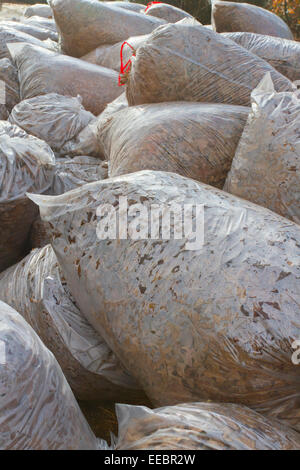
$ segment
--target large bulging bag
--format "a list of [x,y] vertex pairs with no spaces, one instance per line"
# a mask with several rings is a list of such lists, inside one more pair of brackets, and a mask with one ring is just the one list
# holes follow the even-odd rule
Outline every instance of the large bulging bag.
[[47,49],[50,47],[47,43],[40,40],[26,33],[5,25],[0,23],[0,59],[6,58],[11,59],[11,55],[9,49],[7,45],[11,43],[22,43],[31,44],[43,48]]
[[212,24],[215,31],[220,33],[225,32],[249,32],[284,38],[287,39],[293,39],[293,35],[288,25],[277,15],[265,9],[252,4],[223,1],[214,1],[212,4]]
[[1,93],[0,107],[6,108],[7,118],[9,113],[12,109],[20,100],[19,91],[19,87],[18,72],[9,59],[5,58],[6,59],[0,59],[0,84],[1,88],[0,95]]
[[104,160],[104,151],[98,138],[98,130],[102,125],[107,120],[115,113],[129,106],[124,92],[120,96],[106,106],[103,112],[86,126],[75,138],[67,142],[61,149],[61,154],[68,155],[72,157],[82,155],[95,157]]
[[148,34],[166,21],[125,9],[102,3],[97,0],[50,0],[49,2],[54,14],[55,19],[60,35],[62,50],[67,54],[76,57],[81,57],[101,45],[108,44],[113,44],[126,39],[131,36],[136,35]]
[[116,405],[119,428],[119,434],[116,444],[116,450],[167,450],[171,451],[194,450],[298,450],[300,445],[300,434],[274,420],[270,420],[248,408],[240,405],[211,403],[199,403],[186,403],[173,406],[169,406],[152,410],[144,406],[136,406],[121,404]]
[[20,91],[22,100],[51,93],[55,93],[67,96],[77,97],[79,94],[82,98],[82,104],[85,109],[96,115],[100,114],[108,103],[112,101],[121,94],[122,90],[118,85],[118,76],[115,71],[94,65],[81,60],[66,56],[53,51],[48,50],[26,44],[13,44],[9,46],[12,57],[18,69],[20,82]]
[[144,13],[147,15],[153,16],[167,21],[167,23],[174,23],[181,20],[185,18],[194,18],[190,14],[183,10],[170,4],[158,2],[154,2],[153,4],[149,4]]
[[36,15],[29,18],[24,18],[23,22],[30,25],[35,26],[53,31],[53,32],[57,33],[57,28],[55,20],[51,18],[52,19],[45,18]]
[[105,157],[110,163],[109,172],[110,176],[117,176],[141,170],[153,170],[170,171],[222,188],[223,186],[249,113],[249,108],[245,107],[217,104],[177,102],[128,107],[121,111],[115,113],[106,121],[98,123],[98,140]]
[[52,18],[52,11],[50,6],[49,5],[41,4],[36,4],[30,6],[25,9],[24,16],[28,18],[29,18],[33,16],[37,16],[47,18]]
[[53,246],[69,287],[81,311],[105,340],[126,368],[141,385],[154,404],[161,406],[198,400],[243,404],[300,429],[300,384],[299,367],[292,361],[295,343],[300,338],[300,226],[268,210],[212,187],[172,173],[144,171],[89,184],[60,196],[30,196],[40,207],[41,217],[53,224]]
[[25,250],[31,224],[37,214],[36,208],[26,195],[26,191],[42,193],[48,190],[52,184],[55,168],[55,157],[49,146],[44,142],[27,134],[21,129],[5,121],[0,121],[0,247],[0,272],[17,261],[21,257]]
[[21,32],[34,37],[41,41],[46,41],[44,40],[50,39],[57,42],[58,40],[58,35],[57,33],[42,26],[38,26],[28,23],[22,23],[18,21],[0,21],[0,27],[5,26]]
[[74,138],[94,118],[93,114],[85,110],[81,103],[81,97],[69,97],[54,93],[47,94],[24,100],[14,107],[10,115],[9,120],[12,124],[15,124],[22,128],[28,133],[33,135],[48,143],[52,150],[59,153],[62,146],[68,141]]
[[300,224],[300,137],[299,133],[300,125],[300,101],[296,93],[276,93],[273,86],[270,76],[266,76],[260,85],[252,94],[252,109],[234,157],[231,170],[227,178],[224,190],[268,208],[289,219]]
[[133,53],[135,54],[138,48],[145,42],[149,35],[142,35],[140,36],[133,36],[129,38],[124,42],[122,41],[115,44],[109,45],[101,45],[91,52],[82,57],[82,60],[98,65],[112,69],[119,72],[121,69],[121,55],[122,57],[123,65],[125,65],[131,57]]
[[234,33],[222,33],[223,36],[232,40],[243,47],[266,61],[282,74],[292,81],[300,80],[300,43],[296,41],[258,34],[243,32],[236,32]]
[[290,81],[274,69],[266,62],[232,41],[200,25],[188,23],[183,22],[161,26],[152,33],[143,45],[138,48],[136,57],[132,57],[132,64],[130,72],[124,75],[123,81],[127,83],[126,91],[129,105],[135,105],[171,101],[198,101],[249,106],[251,90],[256,87],[266,73],[270,72],[277,91],[292,91],[292,85]]
[[101,337],[87,321],[76,305],[63,277],[51,244],[43,248],[34,250],[21,262],[5,271],[0,276],[0,299],[18,311],[34,330],[45,345],[53,354],[57,360],[76,397],[82,400],[96,400],[101,401],[126,399],[132,389],[138,388],[136,383],[124,370],[110,349]]
[[51,352],[47,349],[34,331],[22,317],[12,308],[0,301],[0,352],[1,356],[0,367],[0,450],[94,450],[98,448],[97,440],[85,419],[66,380],[57,362]]

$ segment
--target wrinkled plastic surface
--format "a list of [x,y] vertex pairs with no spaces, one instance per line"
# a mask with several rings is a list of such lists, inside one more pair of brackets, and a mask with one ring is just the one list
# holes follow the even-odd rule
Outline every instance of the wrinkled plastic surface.
[[11,59],[11,56],[7,46],[7,44],[12,43],[26,43],[38,46],[44,48],[50,48],[47,44],[30,35],[7,26],[1,25],[0,23],[0,59],[6,58]]
[[83,415],[67,382],[55,358],[45,346],[34,331],[18,313],[0,300],[0,336],[1,350],[0,373],[0,450],[88,450],[97,449],[97,441]]
[[300,80],[300,42],[275,37],[251,33],[237,32],[235,33],[223,33],[222,35],[232,40],[248,50],[266,61],[282,74],[290,79],[291,81]]
[[[120,53],[123,42],[122,41],[112,45],[103,45],[97,48],[93,51],[82,57],[82,60],[105,67],[115,70],[118,72],[120,71]],[[142,45],[144,44],[149,35],[143,35],[139,36],[133,36],[125,40],[127,43],[134,48],[134,51],[127,44],[123,48],[122,54],[123,60],[123,64],[126,64],[131,57],[133,53],[135,51]]]
[[110,1],[106,2],[102,2],[105,4],[111,6],[122,8],[133,11],[138,12],[140,12],[146,9],[146,6],[138,3],[126,1]]
[[37,16],[47,18],[52,18],[52,11],[50,7],[50,6],[43,4],[36,4],[28,7],[26,9],[24,13],[24,16],[28,18],[33,16]]
[[115,450],[249,450],[298,450],[300,446],[300,435],[294,431],[273,420],[270,420],[246,407],[232,404],[202,403],[188,403],[151,410],[144,406],[116,405],[116,409],[119,423],[119,436]]
[[99,117],[93,121],[84,129],[72,140],[66,143],[61,150],[62,155],[63,154],[72,156],[85,155],[93,156],[99,158],[104,159],[104,152],[97,136],[98,132],[98,128],[101,128],[103,122],[110,118],[112,114],[129,106],[124,92],[120,96],[106,106],[105,110],[101,113]]
[[51,191],[52,194],[57,195],[62,194],[73,189],[88,183],[102,180],[107,178],[108,174],[108,166],[107,162],[103,162],[93,157],[85,156],[79,156],[71,159],[67,158],[56,159],[56,170]]
[[45,27],[40,26],[36,26],[32,24],[18,22],[16,21],[0,21],[0,26],[5,26],[27,34],[36,38],[42,41],[47,40],[48,38],[54,41],[58,41],[58,35],[57,33],[45,28]]
[[163,3],[157,3],[159,4],[154,4],[149,7],[145,12],[146,15],[148,15],[163,19],[167,21],[167,23],[174,23],[183,19],[184,18],[194,18],[190,14],[181,9],[169,4]]
[[80,95],[82,98],[82,104],[85,109],[96,115],[100,114],[108,103],[112,101],[121,94],[122,90],[118,86],[118,77],[116,72],[112,70],[94,65],[81,60],[70,57],[38,47],[25,44],[10,44],[9,49],[19,71],[20,87],[20,91],[22,99],[28,99],[41,95],[51,93],[57,93],[66,96],[76,96]]
[[23,260],[0,275],[0,299],[18,311],[30,325],[56,358],[72,389],[77,398],[84,400],[114,400],[125,399],[130,390],[137,388],[135,381],[126,373],[110,349],[99,335],[83,316],[77,307],[62,276],[56,257],[51,246],[47,245],[43,248],[34,250]]
[[157,170],[174,172],[218,187],[223,188],[227,174],[231,167],[231,163],[249,113],[250,109],[246,107],[216,104],[177,102],[130,107],[114,114],[98,130],[98,138],[103,149],[105,158],[110,162],[110,176],[117,176],[141,170]]
[[32,136],[27,135],[23,130],[5,121],[0,121],[0,225],[1,229],[0,236],[0,272],[17,261],[25,250],[31,224],[37,214],[36,206],[25,196],[26,191],[30,191],[40,193],[45,191],[51,187],[55,168],[55,157],[49,146],[42,141]]
[[81,57],[103,44],[113,44],[125,40],[129,37],[135,35],[141,35],[149,33],[160,25],[165,23],[165,21],[129,10],[105,4],[96,0],[50,0],[49,2],[54,14],[55,20],[60,33],[62,49],[66,54],[76,57]]
[[279,214],[300,224],[300,102],[295,93],[275,93],[270,76],[266,76],[260,85],[252,93],[252,109],[236,152],[224,189],[229,192],[268,208]]
[[[60,196],[31,196],[39,205],[42,218],[51,222],[56,233],[53,246],[69,287],[81,311],[104,339],[127,369],[138,381],[154,404],[161,406],[199,400],[244,404],[266,415],[278,418],[300,430],[300,384],[299,367],[292,362],[293,342],[300,337],[299,309],[300,301],[300,226],[264,208],[233,196],[225,192],[172,173],[145,171],[90,184]],[[198,248],[185,245],[192,236],[175,239],[113,239],[114,233],[107,239],[98,238],[99,230],[105,228],[107,220],[96,216],[96,210],[101,203],[118,207],[120,196],[126,197],[129,206],[142,203],[149,210],[149,205],[158,205],[163,211],[172,203],[204,205],[204,247]],[[129,216],[127,228],[138,221],[144,224],[147,219],[145,215],[140,218]],[[201,232],[201,216],[198,222],[198,242]],[[84,254],[84,259],[91,257],[91,263],[80,262]],[[178,234],[178,222],[174,222],[174,228]]]
[[95,116],[84,109],[81,103],[81,97],[69,97],[60,95],[56,93],[50,93],[48,94],[25,100],[18,104],[12,111],[9,119],[12,124],[16,124],[27,132],[45,141],[55,151],[59,153],[62,146],[69,140],[73,139]]
[[134,105],[170,101],[199,101],[249,106],[251,90],[256,87],[265,74],[270,71],[277,91],[292,91],[292,83],[269,65],[269,64],[232,41],[200,25],[182,22],[159,27],[150,35],[145,44],[139,47],[136,56],[132,58],[132,66],[128,78],[126,91],[129,105]]
[[9,113],[13,107],[18,103],[20,99],[19,92],[19,87],[18,74],[16,68],[12,64],[9,59],[5,58],[6,59],[0,59],[0,81],[5,82],[5,102],[4,106],[5,106]]
[[33,16],[29,18],[25,18],[24,21],[25,24],[29,24],[35,26],[44,28],[52,31],[56,33],[57,31],[57,27],[54,19],[48,19],[38,16]]
[[270,11],[260,7],[246,3],[227,2],[219,1],[214,1],[212,4],[212,23],[214,30],[220,33],[225,32],[249,32],[285,38],[288,39],[293,39],[293,35],[287,24],[278,16]]

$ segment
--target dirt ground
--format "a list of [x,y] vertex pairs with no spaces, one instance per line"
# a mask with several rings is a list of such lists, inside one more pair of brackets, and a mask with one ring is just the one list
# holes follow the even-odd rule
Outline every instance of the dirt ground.
[[23,14],[28,5],[24,4],[4,3],[6,4],[0,3],[0,20],[11,19],[13,18],[18,19],[23,16]]

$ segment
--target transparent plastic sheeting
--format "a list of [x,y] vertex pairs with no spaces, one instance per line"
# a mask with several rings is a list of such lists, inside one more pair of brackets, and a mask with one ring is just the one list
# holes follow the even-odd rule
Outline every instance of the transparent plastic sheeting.
[[30,44],[22,43],[14,44],[7,44],[12,57],[18,69],[20,84],[20,92],[22,100],[32,98],[50,93],[57,93],[65,96],[82,97],[82,105],[87,110],[98,116],[103,111],[106,105],[112,101],[122,93],[121,87],[118,87],[118,76],[115,71],[102,67],[97,66],[93,64]]
[[300,101],[295,92],[276,93],[270,75],[267,75],[256,89],[252,93],[252,109],[237,149],[224,189],[231,193],[265,207],[295,222],[300,224],[300,117]]
[[[271,417],[275,417],[300,430],[300,384],[299,367],[292,362],[294,341],[300,337],[299,311],[300,299],[300,226],[266,209],[212,187],[172,173],[153,171],[143,171],[88,184],[58,197],[29,195],[40,207],[41,217],[52,223],[55,234],[53,246],[67,282],[79,308],[131,374],[141,385],[154,404],[160,406],[207,399],[218,402],[232,402],[246,405]],[[174,202],[184,209],[185,203],[200,206],[200,217],[194,212],[192,219],[197,228],[194,233],[174,239],[172,233],[183,229],[177,216],[170,228],[170,239],[153,238],[143,230],[141,239],[129,236],[121,240],[115,230],[105,240],[101,231],[108,220],[95,212],[100,205],[108,204],[117,209],[121,197],[127,198],[128,206],[142,203],[148,214],[136,219],[131,211],[128,221],[134,224],[147,221],[154,205],[165,211]],[[204,233],[201,209],[204,204]]]
[[259,34],[240,32],[235,33],[223,33],[222,35],[227,38],[232,40],[238,44],[266,61],[282,74],[292,81],[300,80],[300,42]]
[[170,171],[222,188],[229,170],[250,109],[246,107],[217,104],[178,102],[134,106],[128,107],[121,111],[114,113],[105,121],[99,122],[97,134],[99,143],[104,152],[104,156],[110,163],[109,176],[117,176],[145,169],[153,170]]
[[300,445],[300,434],[276,421],[270,420],[246,407],[233,404],[201,403],[186,403],[152,410],[144,406],[133,406],[120,404],[116,405],[119,429],[119,435],[116,446],[116,450],[250,450],[298,450]]
[[187,19],[175,24],[169,24],[157,28],[137,50],[136,57],[132,57],[132,64],[130,72],[122,79],[127,83],[126,92],[129,105],[135,105],[171,101],[198,101],[249,106],[251,92],[258,84],[267,72],[271,73],[276,91],[292,91],[293,87],[290,81],[273,68],[270,64],[229,39]]
[[[23,23],[16,21],[0,21],[0,27],[4,26],[9,28],[15,30],[19,31],[35,38],[41,41],[46,41],[44,40],[50,39],[57,42],[58,40],[58,36],[57,32],[52,31],[41,25],[39,26],[33,24],[27,23]],[[24,42],[24,36],[22,36],[22,42]]]
[[103,44],[114,44],[127,38],[134,35],[140,35],[149,33],[160,25],[165,23],[164,20],[156,18],[123,8],[92,0],[48,0],[53,11],[55,20],[60,33],[61,44],[63,52],[74,57],[81,57]]
[[71,450],[98,449],[98,443],[83,415],[67,382],[57,362],[51,352],[47,349],[34,331],[16,311],[4,303],[0,301],[0,343],[1,347],[0,374],[0,450]]
[[51,244],[43,248],[34,250],[23,260],[0,275],[0,299],[16,309],[32,327],[43,342],[55,356],[77,398],[84,400],[126,400],[126,394],[130,394],[130,389],[138,389],[136,383],[124,370],[110,349],[101,337],[86,320],[77,307],[63,277]]
[[54,151],[59,153],[62,146],[68,141],[74,138],[94,117],[91,113],[85,110],[82,105],[82,100],[80,96],[74,97],[63,96],[56,93],[50,93],[45,95],[21,101],[12,111],[9,120],[12,124],[16,124],[30,134],[35,136],[46,142]]
[[167,23],[174,23],[181,20],[185,18],[194,18],[190,14],[183,10],[172,5],[167,4],[165,3],[155,2],[146,9],[145,14],[166,20]]
[[293,39],[293,35],[289,27],[286,22],[282,20],[279,16],[263,8],[246,3],[241,3],[217,1],[214,0],[212,4],[212,24],[215,30],[220,33],[225,32],[234,32],[238,31],[262,34],[289,39]]

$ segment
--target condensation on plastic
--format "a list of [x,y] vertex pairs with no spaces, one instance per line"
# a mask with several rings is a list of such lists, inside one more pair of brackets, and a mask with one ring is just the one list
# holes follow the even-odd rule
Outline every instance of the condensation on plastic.
[[43,192],[51,187],[55,169],[55,158],[53,152],[47,144],[37,138],[28,135],[22,130],[6,121],[0,121],[0,247],[0,272],[15,263],[24,253],[31,225],[37,214],[36,206],[25,195],[26,191]]
[[[112,45],[102,45],[86,55],[82,57],[82,60],[105,67],[115,70],[118,72],[120,71],[120,52],[123,42],[122,41]],[[126,38],[126,43],[133,47],[134,51],[127,45],[123,49],[123,62],[125,65],[139,47],[144,44],[149,35],[143,35],[139,36],[133,36],[127,39]]]
[[0,59],[6,58],[11,59],[11,55],[10,54],[8,45],[11,43],[25,43],[30,44],[41,47],[46,49],[49,48],[49,45],[30,35],[23,32],[10,27],[5,26],[0,24]]
[[97,66],[75,58],[66,56],[53,51],[48,50],[26,44],[9,44],[9,49],[19,71],[20,91],[22,99],[27,99],[50,93],[57,93],[66,96],[81,96],[83,107],[97,116],[102,112],[106,105],[112,101],[121,94],[122,90],[118,86],[118,76],[115,71],[102,67]]
[[48,94],[25,100],[14,107],[9,118],[10,123],[17,125],[22,128],[27,132],[45,141],[55,151],[59,153],[61,147],[69,140],[73,139],[95,116],[84,109],[81,103],[82,101],[80,96],[76,97],[69,97],[60,95],[56,93],[50,93]]
[[8,112],[10,112],[13,107],[20,101],[19,91],[19,87],[18,74],[17,70],[12,64],[9,59],[5,58],[6,59],[0,59],[0,81],[5,83],[5,105]]
[[250,109],[246,107],[216,104],[176,102],[174,103],[163,103],[130,107],[114,114],[98,128],[98,137],[105,157],[110,163],[109,175],[113,177],[142,170],[152,170],[171,171],[223,189],[227,174],[230,170],[233,157],[249,113]]
[[300,434],[274,420],[270,420],[248,408],[241,405],[209,403],[192,403],[182,404],[152,410],[144,406],[135,406],[120,404],[116,405],[119,429],[119,435],[116,445],[116,450],[264,450],[298,450],[300,446]]
[[183,19],[184,18],[194,18],[190,14],[183,10],[172,5],[164,3],[154,4],[149,7],[145,12],[145,14],[159,18],[167,21],[167,23],[174,23]]
[[225,32],[249,32],[285,38],[286,39],[293,39],[293,35],[287,24],[277,15],[263,8],[247,3],[241,3],[217,1],[214,0],[212,4],[212,23],[214,30],[220,33]]
[[58,40],[58,34],[42,26],[38,26],[31,24],[18,22],[16,21],[9,21],[1,22],[0,20],[0,27],[5,26],[21,32],[25,33],[38,39],[42,41],[49,39],[50,39],[57,42]]
[[277,91],[292,91],[292,85],[290,81],[274,69],[266,62],[232,41],[202,26],[181,20],[181,22],[158,27],[137,51],[136,57],[132,57],[132,67],[127,79],[127,87],[126,92],[129,105],[134,105],[170,101],[199,101],[249,106],[250,102],[250,94],[267,72],[271,73]]
[[36,332],[43,342],[55,356],[76,397],[82,400],[115,400],[126,399],[126,394],[130,395],[130,389],[138,388],[136,383],[122,367],[110,349],[99,335],[83,316],[77,307],[62,276],[55,254],[51,246],[47,245],[43,248],[34,250],[21,262],[5,271],[0,276],[0,299],[18,311]]
[[127,99],[125,93],[122,93],[119,97],[107,105],[105,109],[98,118],[90,122],[87,127],[80,132],[75,139],[71,140],[64,145],[61,150],[61,154],[72,156],[87,155],[97,157],[97,158],[104,159],[103,149],[97,136],[98,132],[98,128],[101,128],[103,122],[104,122],[116,112],[128,107]]
[[67,158],[56,159],[56,170],[51,190],[51,194],[56,195],[62,194],[73,189],[88,183],[102,180],[108,178],[108,163],[100,161],[94,157],[86,156],[79,156],[71,159]]
[[141,35],[149,33],[166,21],[125,9],[105,4],[96,0],[50,0],[49,3],[53,11],[57,26],[59,30],[62,49],[66,54],[77,57],[81,57],[103,44],[113,44],[125,40],[129,37],[135,35]]
[[252,93],[252,109],[237,149],[224,189],[231,193],[265,207],[299,224],[300,224],[300,101],[295,93],[276,93],[270,75],[267,75],[261,83]]
[[[130,373],[141,385],[154,404],[161,406],[200,400],[244,404],[271,417],[277,418],[300,430],[300,384],[299,367],[292,363],[293,342],[300,337],[300,226],[266,209],[212,187],[172,173],[144,171],[86,185],[60,196],[30,196],[40,207],[41,218],[52,223],[55,233],[53,246],[69,287],[81,311],[101,335]],[[143,203],[149,212],[149,205],[159,205],[162,211],[174,203],[181,204],[204,205],[204,244],[202,248],[186,246],[191,237],[186,235],[180,239],[120,239],[113,234],[105,240],[97,238],[106,217],[97,217],[96,211],[100,204],[110,204],[117,209],[120,196],[126,197],[130,206]],[[129,216],[127,227],[133,222],[148,220]],[[198,223],[198,240],[201,233],[202,220],[193,221]],[[175,220],[173,230],[180,228]]]
[[57,362],[51,352],[47,349],[34,331],[16,311],[4,303],[0,301],[0,341],[4,352],[0,361],[0,450],[90,450],[98,448],[98,443],[83,415],[67,382]]
[[282,74],[287,77],[292,81],[300,80],[300,43],[296,41],[258,34],[241,32],[237,32],[235,33],[222,33],[223,36],[230,39],[266,61]]
[[26,9],[23,16],[29,18],[33,16],[37,16],[47,18],[52,18],[52,11],[50,6],[49,5],[41,4],[37,4],[27,7]]

